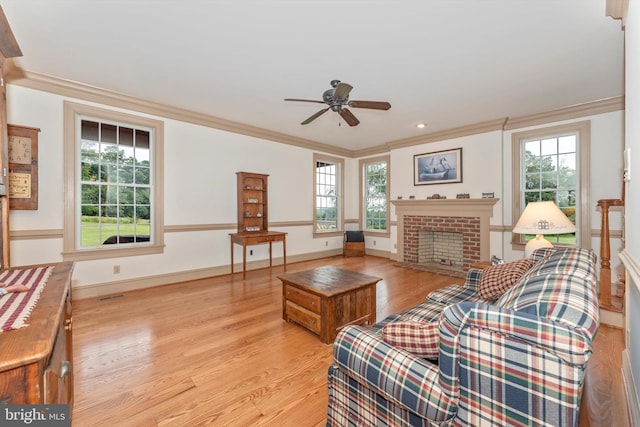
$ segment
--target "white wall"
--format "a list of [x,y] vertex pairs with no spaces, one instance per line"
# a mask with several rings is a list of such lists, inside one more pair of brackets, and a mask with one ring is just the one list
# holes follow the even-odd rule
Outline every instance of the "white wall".
[[[393,201],[399,196],[406,198],[413,194],[418,199],[423,199],[436,193],[454,199],[458,193],[469,193],[472,198],[481,197],[483,192],[492,192],[500,200],[494,207],[494,214],[490,221],[495,230],[504,225],[506,231],[491,231],[490,253],[511,261],[523,256],[522,251],[513,251],[511,245],[512,182],[518,182],[518,177],[512,177],[511,156],[512,134],[528,130],[587,120],[591,122],[591,157],[590,161],[591,203],[591,228],[599,231],[601,223],[601,214],[596,205],[598,199],[621,198],[622,176],[622,153],[624,141],[624,111],[617,111],[524,128],[490,132],[398,149],[391,151],[391,197]],[[463,183],[413,186],[413,155],[451,149],[463,147]],[[611,241],[611,265],[613,280],[622,270],[621,263],[617,255],[621,246],[621,239],[613,237]],[[622,228],[622,216],[620,211],[611,211],[610,216],[610,230],[620,232]],[[598,235],[590,237],[591,247],[599,254],[600,239]],[[391,238],[392,253],[397,254],[397,249],[392,246],[397,241],[395,226]],[[392,207],[392,221],[396,220],[395,212]]]
[[[494,131],[480,134],[391,150],[391,199],[395,200],[400,196],[407,200],[411,195],[421,199],[438,194],[454,200],[458,193],[469,193],[471,198],[482,198],[482,193],[493,192],[495,197],[501,199],[494,207],[494,213],[490,221],[490,225],[502,225],[502,215],[503,193],[502,186],[502,131]],[[428,185],[414,185],[414,156],[416,155],[457,148],[462,148],[462,183]],[[502,252],[500,234],[491,233],[491,253],[499,256]],[[393,227],[391,249],[393,256],[397,256],[397,249],[394,245],[397,241],[397,227]],[[395,210],[392,206],[391,211],[391,221],[397,221]]]
[[[297,147],[162,118],[153,117],[164,121],[165,138],[164,183],[165,226],[236,224],[236,171],[248,171],[269,174],[269,223],[301,221],[312,221],[313,151]],[[12,211],[10,215],[11,231],[42,230],[63,230],[63,101],[67,98],[9,84],[7,92],[8,122],[41,128],[39,136],[39,209],[35,211]],[[189,232],[169,232],[165,234],[166,247],[163,254],[103,260],[75,262],[74,287],[216,267],[226,267],[230,265],[229,233],[236,230],[236,229]],[[62,238],[31,240],[11,240],[11,265],[62,261]],[[287,232],[287,255],[321,252],[342,247],[342,237],[313,238],[311,225],[295,227],[272,227],[272,229]],[[248,261],[268,260],[268,244],[252,247],[254,254]],[[349,159],[345,164],[347,178],[352,182],[354,159]],[[282,257],[282,245],[273,244],[273,258]],[[241,246],[235,245],[235,263],[241,261]],[[114,275],[113,267],[120,264],[120,275]]]
[[[171,226],[236,224],[236,171],[269,173],[269,211],[271,223],[312,221],[313,150],[307,149],[157,117],[165,122],[165,225]],[[510,233],[501,231],[501,227],[511,228],[511,133],[522,129],[507,132],[500,130],[390,150],[391,198],[414,196],[423,199],[436,193],[454,199],[458,193],[468,193],[475,198],[492,191],[500,201],[494,206],[490,248],[491,253],[509,260],[521,257],[523,253],[510,250]],[[9,123],[41,128],[39,140],[39,209],[35,211],[12,211],[10,217],[11,231],[63,230],[63,105],[64,97],[9,84],[7,90]],[[188,271],[229,267],[229,233],[236,230],[232,229],[189,232],[166,232],[165,237],[166,248],[163,254],[116,259],[76,262],[73,286],[80,287]],[[623,112],[614,112],[578,119],[592,122],[591,194],[593,229],[599,229],[600,215],[594,206],[598,198],[619,198],[622,151]],[[461,147],[463,151],[462,162],[462,183],[413,186],[414,155]],[[42,238],[33,240],[14,239],[11,243],[12,265],[61,261],[62,238]],[[342,237],[314,239],[310,226],[271,227],[287,233],[287,256],[321,254],[342,248]],[[359,159],[345,158],[345,220],[357,219],[359,214]],[[396,258],[397,226],[392,226],[389,237],[367,237],[367,247]],[[254,255],[249,261],[269,259],[267,245],[253,247]],[[611,229],[620,230],[622,219],[615,213],[611,215]],[[276,243],[273,256],[281,257],[281,247]],[[612,253],[616,253],[620,242],[612,239]],[[235,250],[236,264],[241,258],[241,250],[238,245]],[[595,236],[591,241],[596,252],[600,242]],[[121,274],[113,275],[114,264],[120,265]],[[620,261],[612,256],[612,266],[615,271]],[[391,221],[397,220],[392,206]],[[348,224],[349,229],[358,225]]]
[[625,217],[625,229],[626,245],[625,254],[628,271],[628,279],[625,297],[626,313],[625,325],[626,333],[626,349],[623,355],[623,372],[626,379],[625,383],[627,387],[630,408],[635,425],[640,425],[640,402],[638,395],[640,388],[640,323],[640,224],[637,219],[640,215],[640,135],[640,122],[638,118],[640,111],[640,37],[640,5],[637,0],[630,0],[629,5],[625,30],[626,106],[626,129],[625,146],[630,149],[631,159],[631,180],[626,184]]

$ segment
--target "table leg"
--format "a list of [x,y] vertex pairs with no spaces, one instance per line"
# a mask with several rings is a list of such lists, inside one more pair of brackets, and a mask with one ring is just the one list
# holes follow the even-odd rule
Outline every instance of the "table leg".
[[230,244],[231,254],[231,275],[235,274],[234,273],[234,243],[232,239]]
[[286,271],[286,237],[284,237],[282,241],[283,245],[283,252],[284,268],[285,273]]
[[269,250],[270,264],[270,268],[272,268],[272,243],[270,240],[269,245]]
[[243,279],[247,278],[246,277],[246,244],[243,243]]

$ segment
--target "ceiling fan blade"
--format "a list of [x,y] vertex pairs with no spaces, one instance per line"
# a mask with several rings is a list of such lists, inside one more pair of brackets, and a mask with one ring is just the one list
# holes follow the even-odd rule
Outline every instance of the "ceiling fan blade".
[[350,107],[359,108],[375,109],[382,110],[389,110],[391,107],[390,103],[386,102],[372,101],[366,101],[354,100],[347,103]]
[[305,125],[310,123],[319,117],[331,108],[329,106],[328,108],[320,110],[305,120],[300,124]]
[[324,104],[326,102],[318,100],[301,99],[287,98],[283,100],[286,101],[291,101],[304,102],[308,102],[319,103]]
[[358,119],[347,109],[345,108],[341,108],[339,112],[342,118],[346,121],[349,126],[356,126],[360,123]]
[[337,101],[341,101],[346,99],[353,88],[352,86],[346,83],[342,82],[338,83],[334,91],[333,98]]

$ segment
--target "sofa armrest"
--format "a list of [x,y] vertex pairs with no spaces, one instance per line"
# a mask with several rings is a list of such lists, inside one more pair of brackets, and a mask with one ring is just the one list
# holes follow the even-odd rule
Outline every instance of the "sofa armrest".
[[481,280],[483,269],[471,267],[468,271],[464,285],[465,288],[471,289],[477,292]]
[[479,303],[466,302],[447,307],[443,312],[440,323],[440,352],[439,356],[440,386],[445,392],[455,388],[460,400],[458,415],[467,422],[485,417],[487,405],[491,406],[491,419],[501,425],[543,425],[549,421],[548,414],[554,414],[553,425],[577,425],[579,408],[586,363],[591,353],[591,340],[579,330],[532,314]]
[[444,305],[449,305],[469,300],[474,301],[480,299],[478,292],[479,285],[482,275],[483,269],[482,269],[472,267],[468,270],[465,282],[463,285],[454,284],[437,289],[431,292],[427,296],[427,300],[429,300]]
[[472,327],[487,330],[522,341],[527,344],[538,347],[571,365],[582,365],[586,363],[592,352],[592,343],[581,331],[560,323],[522,311],[516,311],[492,305],[470,302],[465,302],[447,307],[443,312],[440,328],[441,340],[446,342],[453,341],[463,328]]
[[437,366],[404,350],[396,348],[385,342],[379,336],[360,326],[347,326],[340,331],[334,342],[333,351],[336,364],[355,380],[396,404],[422,417],[441,422],[452,417],[457,409],[457,396],[444,392],[439,385],[439,371]]

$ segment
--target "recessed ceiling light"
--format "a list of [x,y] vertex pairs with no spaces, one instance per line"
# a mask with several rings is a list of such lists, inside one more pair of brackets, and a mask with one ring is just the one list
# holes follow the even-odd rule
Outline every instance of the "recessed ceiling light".
[[424,123],[419,123],[418,125],[417,123],[417,128],[421,129],[426,127],[426,124]]

